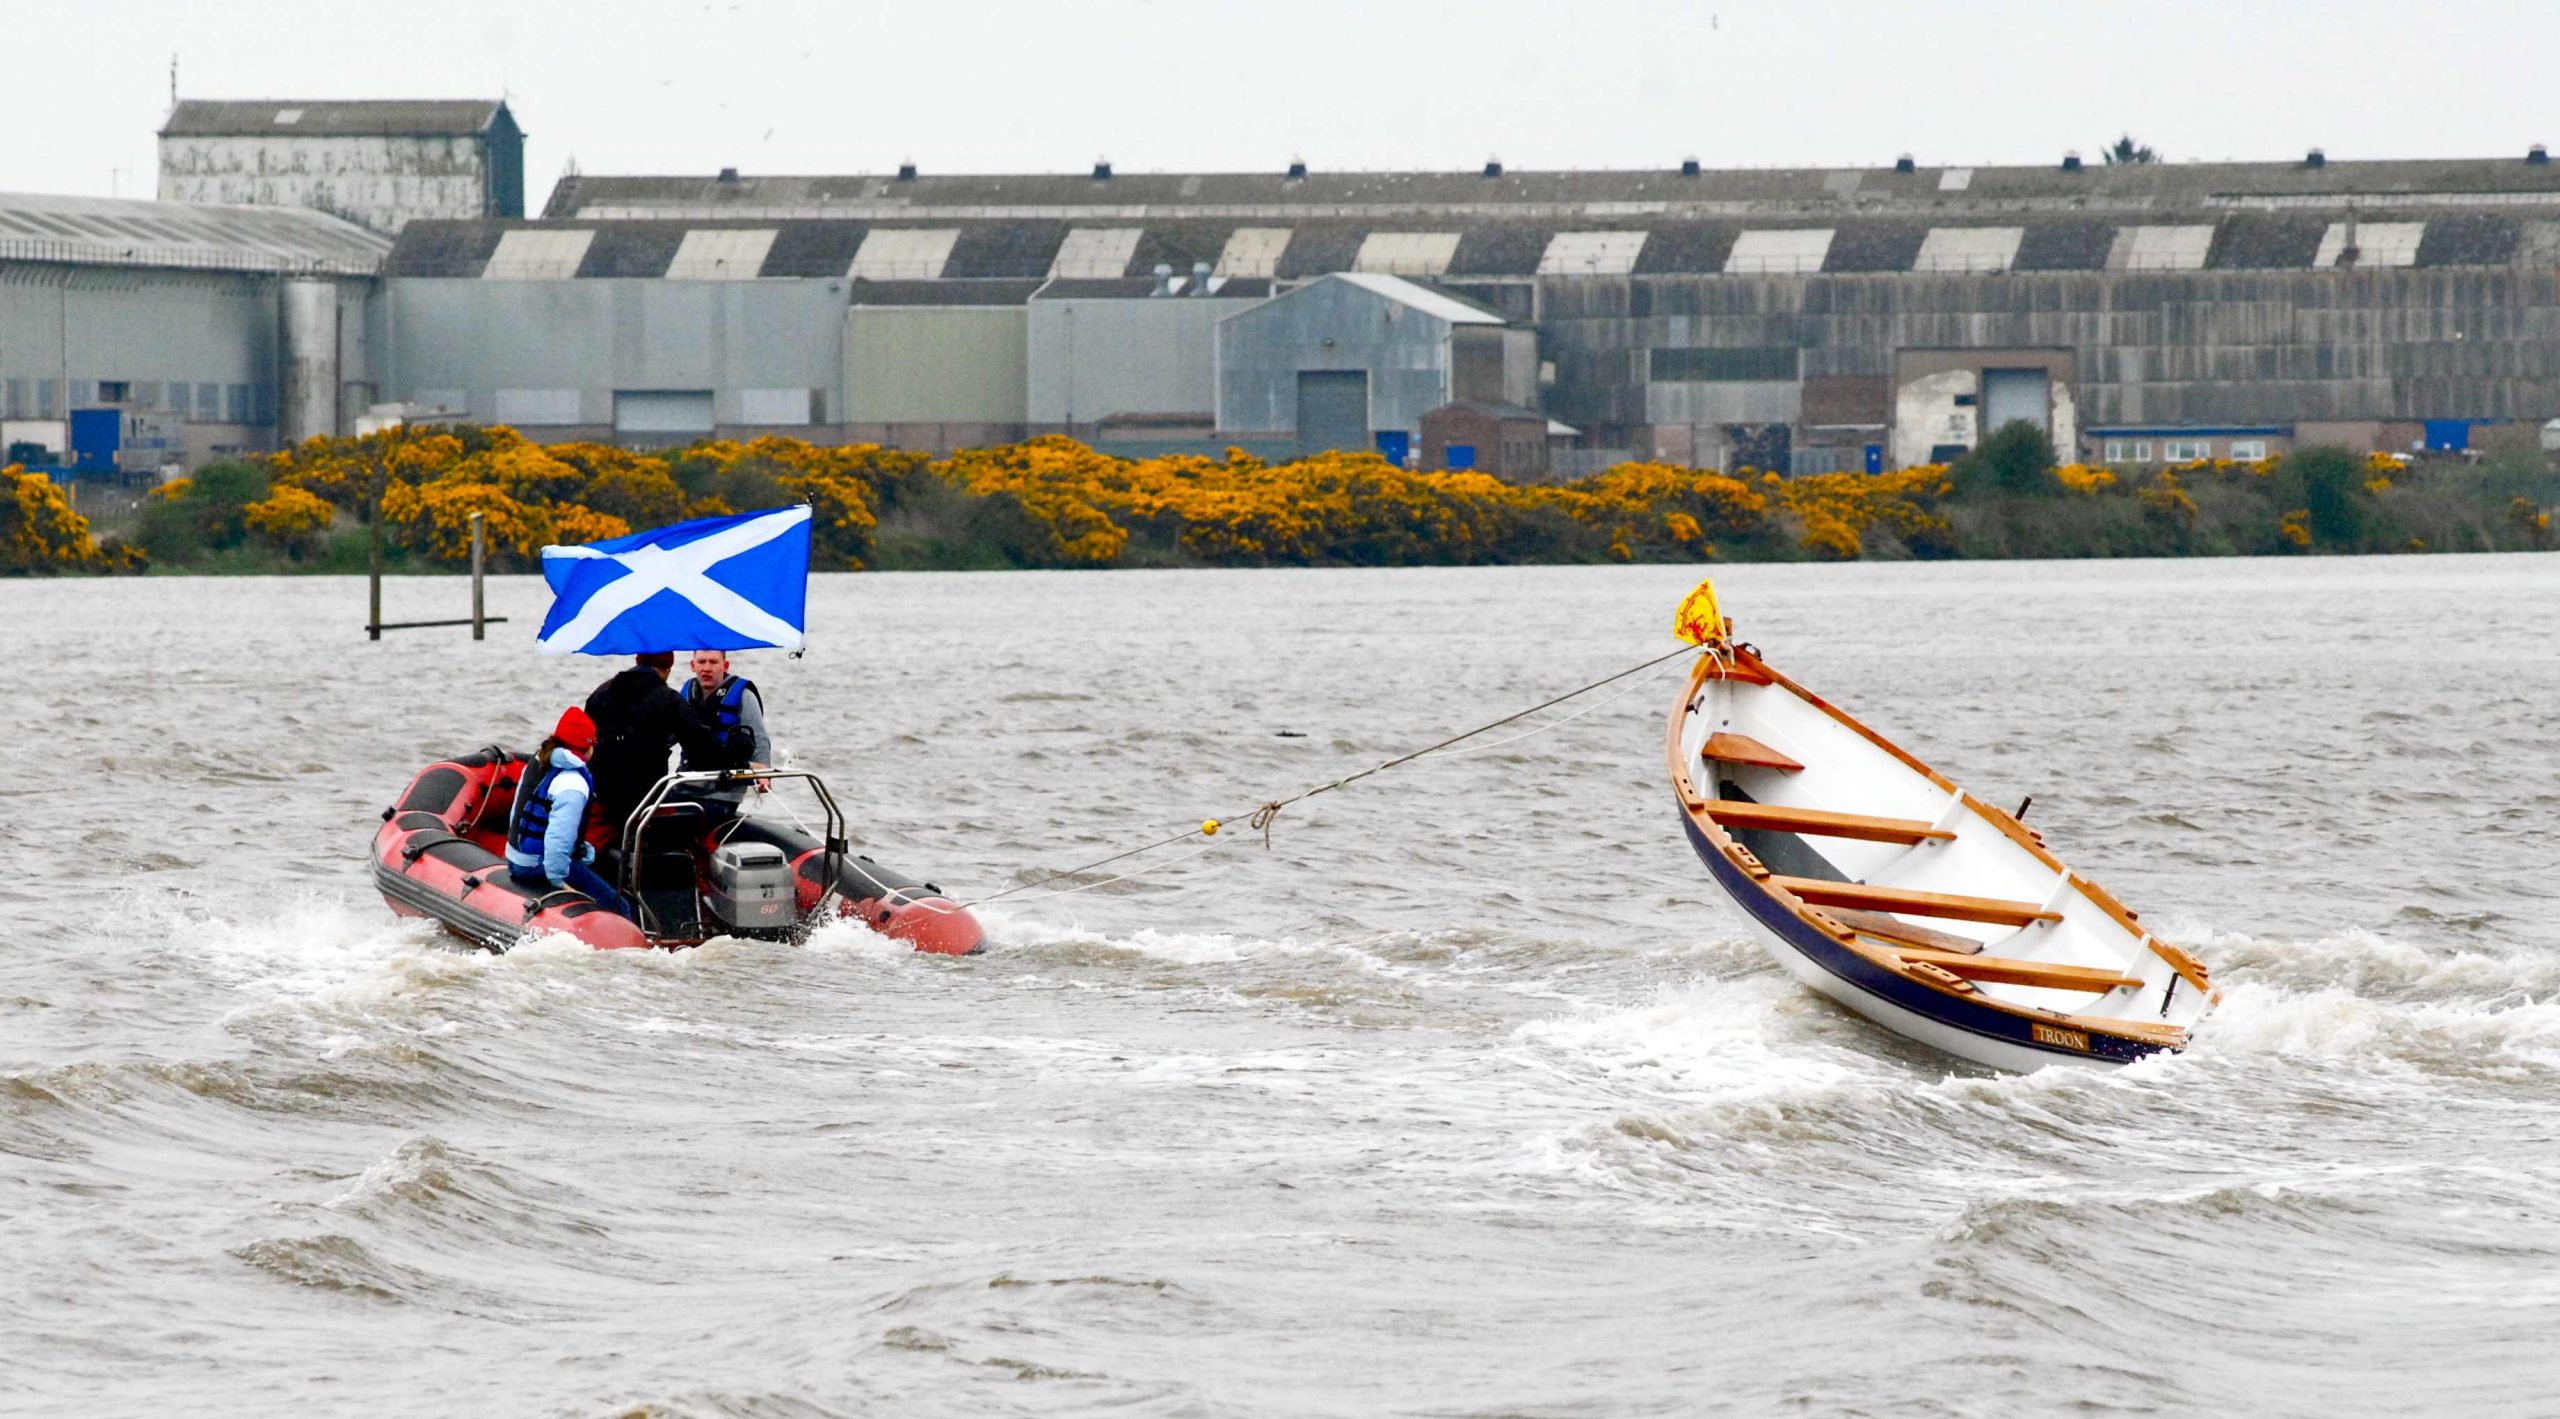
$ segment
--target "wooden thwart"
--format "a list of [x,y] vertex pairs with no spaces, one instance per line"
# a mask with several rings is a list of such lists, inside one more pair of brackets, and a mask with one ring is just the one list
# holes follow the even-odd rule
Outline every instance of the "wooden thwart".
[[1956,836],[1952,831],[1939,829],[1924,821],[1723,800],[1707,802],[1705,811],[1712,820],[1727,827],[1762,829],[1908,845],[1928,840],[1951,840]]
[[2038,921],[2060,921],[2061,914],[2030,902],[1986,898],[1793,877],[1773,876],[1769,883],[1812,905],[1865,909],[2018,926]]
[[2113,969],[2034,962],[1898,946],[1895,954],[1908,963],[1933,965],[1957,975],[1979,981],[2094,993],[2141,985],[2140,981]]
[[1711,761],[1749,765],[1791,772],[1803,770],[1804,765],[1779,751],[1749,736],[1727,732],[1715,732],[1708,737],[1701,751],[1701,758]]
[[1884,914],[1837,906],[1825,909],[1828,914],[1859,933],[1898,944],[1967,955],[1979,954],[1983,949],[1983,944],[1965,937],[1903,921]]

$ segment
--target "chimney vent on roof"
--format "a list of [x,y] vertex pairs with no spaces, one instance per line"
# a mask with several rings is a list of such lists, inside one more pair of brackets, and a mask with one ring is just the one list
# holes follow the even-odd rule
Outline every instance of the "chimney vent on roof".
[[1485,164],[1482,170],[1482,176],[1486,179],[1499,179],[1503,174],[1503,167],[1498,159],[1489,159]]
[[1157,297],[1172,295],[1172,266],[1167,263],[1157,263],[1153,269],[1155,286],[1149,295]]
[[739,170],[734,167],[723,167],[719,172],[717,180],[724,184],[735,184],[739,182],[740,178]]
[[1188,293],[1193,296],[1205,296],[1210,294],[1213,266],[1207,261],[1195,261],[1192,266],[1191,283]]
[[1303,159],[1292,159],[1286,168],[1286,179],[1292,181],[1302,181],[1307,177],[1308,171],[1307,165]]
[[1695,178],[1701,175],[1702,167],[1699,159],[1693,156],[1684,159],[1680,166],[1680,175],[1686,178]]
[[2326,159],[2324,150],[2315,146],[2307,154],[2304,160],[2304,166],[2313,169],[2319,169],[2325,167]]
[[1894,166],[1894,171],[1900,174],[1910,174],[1916,172],[1916,164],[1913,155],[1905,153],[1898,156]]
[[2078,150],[2070,150],[2064,155],[2061,165],[2061,169],[2066,172],[2077,172],[2083,170],[2083,163]]
[[1092,171],[1092,178],[1096,181],[1105,181],[1110,179],[1113,175],[1111,163],[1106,159],[1095,161]]
[[2525,161],[2532,165],[2546,165],[2551,161],[2546,145],[2539,143],[2535,143],[2529,148]]
[[905,161],[900,164],[897,170],[897,181],[915,181],[918,175],[918,166],[912,161]]

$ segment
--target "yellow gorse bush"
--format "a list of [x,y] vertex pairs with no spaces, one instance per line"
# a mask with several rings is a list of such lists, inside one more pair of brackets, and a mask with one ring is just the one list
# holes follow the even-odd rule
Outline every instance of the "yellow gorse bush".
[[[1638,461],[1558,484],[1514,485],[1478,472],[1417,472],[1365,452],[1326,452],[1271,464],[1242,451],[1121,458],[1059,435],[933,457],[865,444],[830,448],[776,436],[647,453],[594,444],[537,445],[506,428],[431,428],[308,442],[268,460],[271,491],[252,529],[281,539],[313,518],[317,502],[357,512],[378,485],[385,532],[414,555],[451,563],[467,556],[469,514],[483,513],[499,564],[533,565],[546,542],[591,542],[666,523],[805,501],[811,505],[818,567],[849,570],[873,564],[884,517],[893,515],[902,553],[957,547],[963,563],[1095,567],[1162,561],[1257,565],[1466,563],[1597,558],[1703,560],[1729,554],[1852,559],[1875,553],[1950,555],[1981,525],[1947,465],[1788,477],[1746,469],[1739,476]],[[2123,526],[2114,510],[2185,535],[2247,515],[2285,549],[2337,541],[2314,519],[2278,504],[2259,515],[2234,511],[2287,494],[2286,459],[2205,459],[2143,472],[2069,463],[2052,469],[2046,495],[2079,505],[2077,526]],[[2405,461],[2375,454],[2350,486],[2358,498],[2389,492]]]
[[268,497],[245,507],[245,521],[249,530],[273,546],[290,550],[307,544],[330,525],[336,512],[329,500],[302,488],[289,486],[274,489]]
[[467,557],[469,514],[484,513],[492,552],[530,565],[546,542],[599,540],[640,528],[802,499],[813,505],[823,566],[867,566],[886,488],[930,479],[977,503],[1011,508],[1025,561],[1075,568],[1120,565],[1137,539],[1206,563],[1466,563],[1532,554],[1578,532],[1614,556],[1714,557],[1720,545],[1762,537],[1831,557],[1855,557],[1874,527],[1902,536],[1945,528],[1927,505],[1950,490],[1938,466],[1879,476],[1837,474],[1790,480],[1637,462],[1557,485],[1512,485],[1482,473],[1408,471],[1372,453],[1324,452],[1273,465],[1234,449],[1223,460],[1190,455],[1121,459],[1060,435],[957,453],[939,461],[870,445],[823,447],[773,436],[746,443],[714,440],[660,455],[591,444],[536,445],[507,428],[393,430],[359,439],[315,439],[268,460],[274,502],[308,513],[306,498],[357,510],[378,482],[384,526],[396,544],[440,562]]
[[121,569],[117,557],[101,551],[86,518],[73,509],[63,489],[42,474],[26,472],[19,464],[0,465],[0,575]]

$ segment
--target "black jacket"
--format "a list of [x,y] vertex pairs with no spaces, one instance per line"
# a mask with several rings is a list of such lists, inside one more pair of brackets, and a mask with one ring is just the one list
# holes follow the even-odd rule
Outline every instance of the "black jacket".
[[686,707],[683,697],[652,670],[634,665],[609,678],[590,695],[584,708],[597,727],[597,747],[589,762],[599,806],[616,832],[652,786],[668,772],[669,753],[681,744],[689,756],[716,753],[716,744]]

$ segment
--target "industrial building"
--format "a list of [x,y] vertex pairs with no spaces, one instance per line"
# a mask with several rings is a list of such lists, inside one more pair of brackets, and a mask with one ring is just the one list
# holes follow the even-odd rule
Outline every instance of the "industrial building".
[[176,102],[159,133],[159,198],[168,202],[295,207],[326,212],[385,235],[396,234],[410,219],[520,218],[524,212],[523,133],[503,100],[215,101],[192,99]]
[[0,194],[0,440],[13,460],[146,475],[232,453],[273,448],[279,439],[336,431],[342,410],[370,404],[368,298],[390,241],[341,220],[308,211]]
[[1535,399],[1537,356],[1535,331],[1512,328],[1499,314],[1393,275],[1353,272],[1324,275],[1220,323],[1218,338],[1218,410],[1221,429],[1291,434],[1302,449],[1364,449],[1379,443],[1400,463],[1426,414],[1457,399],[1522,402]]
[[[1543,173],[1129,175],[959,176],[567,178],[552,193],[547,224],[829,225],[860,265],[948,291],[1075,272],[1143,280],[1156,265],[1273,282],[1280,293],[1331,274],[1393,276],[1457,298],[1535,334],[1539,382],[1527,406],[1584,431],[1572,465],[1630,456],[1813,469],[1898,466],[1961,451],[1995,421],[2024,416],[2046,427],[2064,453],[2102,457],[2106,444],[2275,445],[2310,427],[2322,438],[2389,447],[2412,429],[2547,419],[2560,412],[2560,176],[2537,149],[2494,161],[2208,163],[1974,168],[1899,163],[1874,169]],[[1269,399],[1221,415],[1288,427]],[[1380,417],[1372,433],[1414,432]],[[1222,392],[1246,376],[1221,366]]]
[[184,459],[338,428],[381,403],[518,426],[534,437],[654,443],[771,432],[939,451],[1063,430],[1118,451],[1372,447],[1415,462],[1459,448],[1506,477],[1565,476],[1634,457],[1716,468],[1882,469],[1950,457],[2013,418],[2044,427],[2063,456],[2131,463],[2275,452],[2300,444],[2460,447],[2477,423],[2542,423],[2560,414],[2560,177],[2539,148],[2506,159],[1970,168],[1916,164],[1840,170],[1374,174],[1069,174],[1032,176],[564,177],[540,218],[520,218],[521,135],[504,104],[189,104],[163,130],[164,189],[274,206],[0,199],[0,356],[13,438],[76,407],[184,416]]

